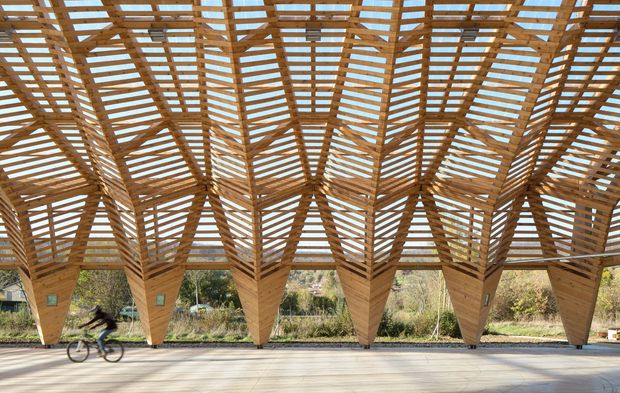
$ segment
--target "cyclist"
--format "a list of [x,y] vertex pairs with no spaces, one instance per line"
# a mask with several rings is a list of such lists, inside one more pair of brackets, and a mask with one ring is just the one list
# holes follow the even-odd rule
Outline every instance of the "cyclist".
[[93,329],[104,324],[107,326],[103,329],[100,333],[97,339],[100,354],[107,352],[106,347],[105,349],[104,341],[108,335],[117,330],[117,324],[115,319],[109,314],[104,312],[98,304],[89,311],[93,313],[93,317],[90,321],[79,326],[81,328],[85,327],[99,321],[101,321],[89,328]]

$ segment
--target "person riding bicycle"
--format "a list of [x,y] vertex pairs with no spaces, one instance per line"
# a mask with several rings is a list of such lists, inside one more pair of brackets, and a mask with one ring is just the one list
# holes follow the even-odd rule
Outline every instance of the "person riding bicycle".
[[101,353],[107,352],[104,343],[104,341],[108,335],[117,330],[117,324],[115,319],[109,314],[103,311],[98,304],[89,311],[95,315],[90,321],[79,326],[81,328],[85,327],[99,321],[101,321],[89,328],[93,329],[104,324],[107,326],[103,329],[100,333],[97,339],[98,346]]

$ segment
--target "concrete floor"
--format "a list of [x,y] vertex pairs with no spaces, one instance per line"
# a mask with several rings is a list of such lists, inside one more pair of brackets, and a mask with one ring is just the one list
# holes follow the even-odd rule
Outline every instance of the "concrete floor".
[[119,364],[110,364],[94,356],[81,364],[70,363],[63,348],[43,349],[0,347],[0,392],[260,392],[512,392],[620,392],[620,346],[590,345],[580,352],[571,347],[561,348],[536,347],[524,348],[515,347],[467,349],[459,348],[375,348],[368,350],[345,348],[266,348],[262,350],[247,348],[162,348],[155,350],[144,348],[128,348],[124,358]]

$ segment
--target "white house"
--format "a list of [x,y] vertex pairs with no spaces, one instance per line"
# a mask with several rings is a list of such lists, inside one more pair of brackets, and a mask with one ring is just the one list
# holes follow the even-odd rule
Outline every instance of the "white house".
[[0,301],[26,302],[27,301],[24,293],[18,284],[14,283],[3,288],[0,288]]

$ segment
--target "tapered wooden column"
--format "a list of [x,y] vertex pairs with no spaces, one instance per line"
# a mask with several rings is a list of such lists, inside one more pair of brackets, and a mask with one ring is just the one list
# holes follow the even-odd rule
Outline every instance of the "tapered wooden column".
[[364,346],[369,346],[374,342],[383,313],[393,282],[396,269],[392,267],[370,280],[344,268],[337,268],[338,274],[343,290],[349,311],[352,318],[359,343]]
[[19,270],[20,276],[26,296],[36,323],[39,336],[43,345],[50,345],[58,343],[61,335],[66,317],[69,311],[73,291],[77,282],[80,269],[69,266],[57,272],[44,276],[30,277],[21,270]]
[[248,327],[249,333],[254,343],[258,346],[266,344],[269,340],[275,318],[277,314],[282,299],[290,268],[284,266],[274,271],[267,276],[257,280],[249,276],[241,270],[236,268],[232,268],[232,274],[242,305]]
[[479,342],[485,326],[492,301],[494,297],[501,275],[501,268],[499,268],[483,279],[478,278],[460,271],[453,267],[445,266],[442,269],[450,297],[459,325],[465,343],[471,346],[476,346]]
[[136,304],[147,343],[150,345],[158,345],[163,343],[172,314],[175,308],[175,304],[184,275],[184,269],[180,267],[174,267],[168,271],[155,277],[142,279],[132,272],[126,270],[129,285]]
[[561,267],[552,266],[548,268],[548,274],[556,300],[558,304],[559,311],[567,338],[570,344],[578,346],[587,344],[598,293],[601,277],[602,269],[598,268],[588,276],[576,273],[572,271],[566,270]]

